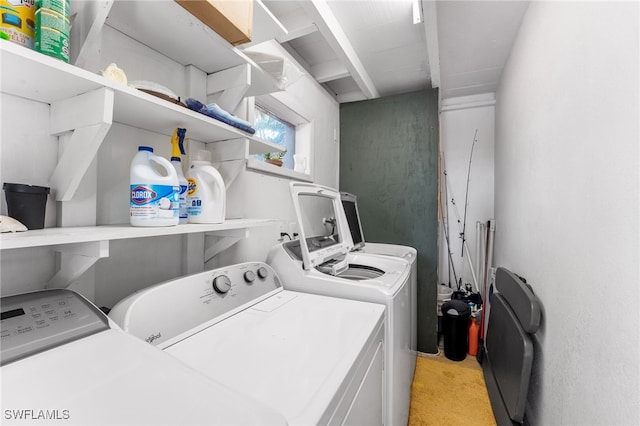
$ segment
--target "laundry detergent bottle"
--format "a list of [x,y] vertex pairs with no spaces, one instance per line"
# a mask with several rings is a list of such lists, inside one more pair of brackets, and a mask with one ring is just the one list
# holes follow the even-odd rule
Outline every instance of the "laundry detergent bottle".
[[187,196],[187,205],[188,219],[189,223],[224,223],[226,204],[226,192],[224,182],[221,175],[211,164],[207,159],[208,152],[204,151],[200,151],[198,155],[199,159],[192,161],[187,174],[188,185]]
[[179,218],[179,183],[176,171],[170,162],[166,159],[153,154],[153,148],[146,146],[140,146],[131,163],[130,174],[130,222],[132,226],[173,226],[178,224]]
[[184,224],[188,223],[187,206],[187,194],[188,182],[183,172],[182,168],[181,155],[185,155],[184,146],[184,138],[187,130],[183,128],[176,128],[173,135],[171,143],[172,143],[172,156],[170,161],[176,171],[178,177],[180,189],[179,198],[179,223]]

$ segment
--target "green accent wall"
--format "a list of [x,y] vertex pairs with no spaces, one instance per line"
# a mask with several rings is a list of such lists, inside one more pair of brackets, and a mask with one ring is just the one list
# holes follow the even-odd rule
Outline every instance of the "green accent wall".
[[340,190],[357,195],[365,241],[406,245],[416,248],[418,253],[418,351],[428,353],[437,353],[437,326],[436,303],[438,254],[437,246],[438,224],[438,200],[437,196],[438,178],[438,89],[434,89],[340,105]]

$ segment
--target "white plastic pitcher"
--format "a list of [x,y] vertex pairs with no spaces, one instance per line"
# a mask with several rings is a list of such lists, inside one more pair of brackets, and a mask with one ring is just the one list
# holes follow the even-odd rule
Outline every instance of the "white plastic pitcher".
[[[132,226],[173,226],[178,224],[179,218],[179,194],[180,190],[178,177],[174,168],[168,160],[153,154],[153,148],[146,146],[139,146],[138,151],[131,162],[130,175],[130,222]],[[153,163],[159,166],[167,175],[162,174],[154,167]]]
[[197,160],[192,162],[187,175],[188,184],[187,197],[187,210],[189,223],[223,223],[225,218],[226,200],[226,193],[223,179],[219,172],[207,161],[199,161]]

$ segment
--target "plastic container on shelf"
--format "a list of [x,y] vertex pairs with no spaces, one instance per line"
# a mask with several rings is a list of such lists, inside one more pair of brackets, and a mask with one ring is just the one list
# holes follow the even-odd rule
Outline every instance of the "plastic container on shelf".
[[223,179],[218,170],[213,167],[208,159],[208,151],[200,151],[197,159],[193,161],[187,174],[188,185],[187,196],[187,210],[189,223],[224,223],[226,204],[226,192]]
[[[166,159],[153,154],[153,148],[146,146],[140,146],[131,163],[130,176],[130,222],[132,226],[173,226],[179,224],[179,181],[176,171],[171,163]],[[154,163],[166,173],[162,174],[154,167]]]
[[43,229],[44,225],[47,197],[50,191],[49,187],[12,183],[4,183],[3,187],[7,204],[8,216],[20,222],[29,230],[38,229]]
[[7,36],[1,37],[15,43],[26,47],[32,49],[34,48],[35,32],[35,13],[36,7],[34,3],[29,1],[20,1],[0,0],[0,7],[2,10],[2,18],[0,21],[0,31]]
[[36,0],[35,7],[35,40],[34,47],[36,51],[56,58],[68,63],[70,52],[70,29],[71,25],[70,16],[70,0]]
[[182,170],[181,161],[179,157],[172,157],[171,162],[178,175],[180,191],[179,194],[179,224],[184,224],[188,223],[187,204],[187,194],[188,182]]
[[185,155],[184,146],[184,138],[187,130],[183,128],[176,128],[171,142],[172,144],[172,156],[170,161],[176,171],[178,177],[180,189],[179,198],[179,223],[184,224],[188,223],[187,204],[187,196],[188,182],[183,172],[182,168],[181,155]]

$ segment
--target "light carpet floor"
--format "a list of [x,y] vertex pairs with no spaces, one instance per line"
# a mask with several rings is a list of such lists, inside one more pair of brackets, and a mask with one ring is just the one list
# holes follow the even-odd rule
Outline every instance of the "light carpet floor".
[[468,355],[465,360],[458,362],[452,361],[445,357],[442,351],[437,355],[418,355],[416,369],[412,386],[412,392],[408,426],[432,425],[437,426],[473,426],[496,425],[486,388],[481,367],[474,357]]

